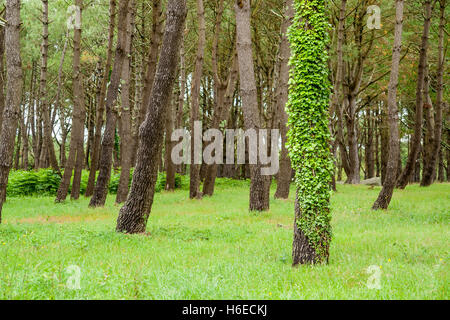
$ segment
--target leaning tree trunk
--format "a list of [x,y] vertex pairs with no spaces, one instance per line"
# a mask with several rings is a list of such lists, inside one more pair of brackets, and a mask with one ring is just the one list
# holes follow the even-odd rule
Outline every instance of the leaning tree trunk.
[[203,2],[203,0],[197,0],[197,8],[198,30],[199,35],[198,40],[196,60],[195,69],[192,82],[191,97],[191,112],[190,117],[191,141],[191,151],[190,174],[190,194],[189,192],[190,199],[201,198],[201,194],[199,190],[200,180],[200,174],[201,156],[198,160],[199,155],[195,154],[196,150],[195,144],[196,144],[194,128],[197,121],[199,121],[199,99],[201,80],[206,42],[206,26]]
[[430,147],[430,152],[427,163],[424,167],[421,184],[421,186],[430,186],[433,181],[433,177],[437,166],[439,162],[439,153],[441,148],[442,134],[443,108],[443,102],[444,82],[443,80],[445,64],[444,49],[444,37],[446,21],[445,14],[446,0],[440,0],[440,16],[438,48],[438,64],[437,77],[436,100],[434,127],[434,131],[428,133],[433,136],[432,143]]
[[385,180],[381,191],[373,206],[373,210],[383,209],[387,209],[392,198],[393,192],[396,185],[400,154],[399,143],[399,117],[397,103],[397,91],[402,44],[403,16],[403,10],[404,4],[403,0],[396,0],[396,19],[393,51],[391,71],[388,93],[388,118],[390,135],[389,133],[389,153]]
[[109,29],[108,46],[106,63],[101,86],[98,98],[97,104],[94,143],[91,159],[91,165],[85,197],[92,196],[95,185],[96,171],[97,173],[99,159],[101,142],[101,134],[104,120],[105,102],[106,91],[109,80],[110,69],[112,64],[113,46],[116,15],[116,0],[110,0],[110,5],[109,9],[110,15]]
[[159,159],[162,151],[164,119],[171,102],[170,100],[176,76],[176,71],[179,60],[179,54],[186,15],[186,0],[168,0],[166,24],[162,47],[150,101],[147,111],[146,119],[140,128],[139,137],[140,141],[137,156],[137,164],[133,176],[133,181],[127,201],[120,211],[116,228],[117,232],[132,233],[141,233],[145,231],[153,200],[158,172]]
[[289,79],[289,65],[288,65],[291,52],[287,33],[294,15],[293,0],[286,0],[285,6],[286,6],[285,18],[282,25],[282,38],[280,46],[279,63],[279,79],[276,91],[276,100],[277,106],[276,108],[279,115],[279,124],[282,142],[281,143],[281,147],[280,168],[278,176],[275,198],[282,199],[287,199],[289,196],[290,186],[292,175],[292,170],[291,163],[286,145],[287,123],[288,117],[285,110],[288,99],[289,87],[288,83]]
[[290,131],[289,142],[292,163],[296,176],[297,197],[295,211],[294,235],[292,256],[294,265],[303,264],[326,263],[329,257],[329,248],[331,240],[330,187],[333,171],[333,162],[331,158],[330,145],[329,119],[330,89],[327,60],[328,19],[325,13],[325,0],[295,0],[296,13],[289,35],[292,51],[290,79],[290,91],[288,109]]
[[116,105],[121,78],[123,65],[126,57],[127,31],[127,24],[123,22],[127,22],[128,8],[129,0],[121,0],[119,4],[119,19],[122,23],[118,23],[118,37],[114,64],[110,84],[108,88],[106,100],[106,123],[105,130],[102,142],[99,166],[99,173],[92,197],[89,204],[90,207],[100,207],[105,205],[111,173],[113,151],[115,144],[115,138],[117,119],[117,114]]
[[85,116],[83,83],[81,69],[81,40],[82,28],[81,24],[82,16],[82,10],[83,0],[76,0],[75,3],[79,11],[80,16],[79,18],[80,24],[75,24],[74,28],[73,51],[73,98],[74,108],[72,114],[72,130],[71,134],[69,155],[66,161],[64,171],[63,177],[59,186],[55,202],[62,202],[66,199],[70,185],[73,170],[76,164],[79,151],[79,147],[82,143],[84,139],[84,128]]
[[422,39],[421,43],[416,93],[416,100],[415,123],[414,132],[411,143],[411,148],[406,165],[396,185],[401,189],[405,189],[407,185],[414,170],[413,171],[420,149],[420,144],[422,133],[423,107],[423,92],[425,80],[425,70],[427,62],[427,54],[432,12],[432,0],[426,0],[424,4],[425,18]]
[[3,121],[0,133],[0,224],[1,222],[1,215],[3,204],[6,199],[6,194],[9,172],[12,164],[14,145],[18,123],[22,93],[23,80],[22,79],[22,67],[20,49],[20,0],[8,0],[6,3],[6,21],[5,34],[7,87],[6,96],[6,102],[3,117]]
[[[235,5],[237,40],[237,50],[239,67],[240,83],[240,88],[244,117],[245,130],[254,129],[258,135],[261,128],[261,122],[258,104],[257,91],[255,77],[252,44],[251,21],[251,15],[250,0],[238,0]],[[269,196],[266,191],[266,185],[268,182],[268,176],[263,176],[261,172],[262,166],[258,158],[257,164],[250,164],[250,171],[251,180],[250,193],[250,200],[249,207],[251,211],[264,211],[269,209]]]

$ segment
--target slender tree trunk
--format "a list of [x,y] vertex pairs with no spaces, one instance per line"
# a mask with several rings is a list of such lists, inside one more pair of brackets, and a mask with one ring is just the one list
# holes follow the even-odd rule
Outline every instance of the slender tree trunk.
[[102,82],[97,101],[96,119],[94,143],[91,160],[91,165],[86,192],[86,197],[92,196],[94,191],[96,174],[98,167],[100,154],[101,140],[101,135],[103,126],[105,109],[105,100],[107,85],[109,81],[109,76],[112,63],[113,47],[116,13],[116,0],[110,0],[109,12],[110,16],[109,29],[107,56]]
[[423,94],[425,79],[425,70],[427,62],[427,55],[429,35],[431,23],[432,11],[432,0],[425,0],[424,4],[425,18],[422,38],[420,52],[416,93],[416,99],[415,124],[413,138],[412,136],[411,148],[406,165],[396,185],[401,189],[404,189],[407,185],[412,174],[420,149],[420,144],[422,133],[423,107]]
[[69,155],[65,165],[64,173],[56,197],[55,202],[62,202],[66,199],[70,185],[73,169],[75,168],[80,146],[83,142],[84,138],[84,125],[85,119],[84,96],[83,82],[80,63],[81,61],[81,39],[82,29],[81,25],[83,0],[76,0],[75,4],[79,9],[80,19],[80,24],[74,26],[73,53],[73,101],[74,107],[72,115],[72,125]]
[[388,113],[389,129],[390,133],[389,138],[389,152],[386,176],[383,186],[383,188],[373,206],[373,210],[383,209],[387,209],[392,198],[393,192],[396,185],[398,168],[398,160],[400,156],[399,143],[400,138],[399,133],[399,117],[397,103],[397,91],[402,44],[403,18],[403,12],[404,4],[403,0],[396,0],[396,19],[394,41],[391,72],[388,93]]
[[[238,0],[235,4],[237,39],[237,50],[239,66],[240,82],[240,90],[241,94],[245,128],[255,130],[258,136],[261,128],[261,123],[258,105],[257,91],[255,78],[252,45],[250,0]],[[261,174],[262,166],[258,158],[257,164],[250,164],[250,171],[251,180],[250,193],[250,202],[249,207],[251,211],[264,211],[269,209],[269,197],[266,191],[266,185],[268,182],[268,177]]]
[[172,150],[175,144],[171,140],[172,133],[174,128],[174,115],[175,95],[176,94],[172,93],[171,104],[168,109],[166,120],[165,136],[166,142],[165,148],[166,176],[166,181],[165,190],[170,191],[175,191],[175,166],[171,158]]
[[282,199],[288,199],[289,195],[292,172],[291,163],[286,145],[288,116],[285,110],[287,101],[288,101],[289,81],[289,60],[291,53],[287,32],[292,22],[291,21],[294,15],[293,0],[286,0],[285,5],[285,18],[282,25],[282,38],[280,46],[279,63],[279,77],[275,95],[277,104],[276,109],[279,116],[280,123],[279,124],[281,136],[281,147],[280,168],[278,176],[277,187],[275,195],[275,198]]
[[158,171],[158,160],[162,151],[164,118],[170,105],[170,99],[176,76],[176,71],[179,60],[179,53],[186,14],[186,2],[182,0],[169,0],[167,7],[167,19],[161,52],[149,106],[143,106],[148,110],[145,120],[140,129],[139,136],[140,142],[137,157],[137,164],[133,176],[133,180],[129,196],[124,206],[120,211],[116,228],[117,232],[132,233],[141,233],[145,231],[153,200]]
[[[423,187],[431,185],[433,181],[433,178],[436,167],[439,163],[439,153],[441,148],[442,134],[443,110],[444,76],[445,61],[444,52],[444,38],[446,21],[445,14],[446,0],[440,0],[440,15],[438,49],[438,63],[436,97],[434,127],[428,134],[433,137],[432,142],[430,147],[428,160],[424,168],[421,184]],[[430,114],[427,119],[431,120],[432,116],[432,110],[427,110]]]
[[198,37],[196,60],[194,73],[192,81],[191,96],[191,112],[190,116],[191,140],[191,152],[190,175],[190,199],[201,198],[202,195],[199,190],[200,180],[200,171],[201,159],[196,158],[200,155],[196,155],[194,126],[195,122],[200,120],[199,117],[199,98],[201,81],[206,42],[206,26],[203,2],[203,0],[197,0]]
[[42,22],[43,26],[41,52],[41,65],[40,88],[41,110],[42,110],[44,123],[43,129],[43,139],[45,146],[46,153],[41,154],[43,158],[48,157],[51,163],[49,163],[53,170],[59,173],[59,167],[55,152],[52,136],[52,128],[50,118],[50,112],[47,88],[47,72],[48,50],[49,43],[48,42],[49,33],[48,28],[49,23],[48,18],[48,0],[42,0]]
[[12,163],[14,145],[18,123],[22,93],[23,80],[22,79],[22,67],[20,49],[20,0],[7,0],[6,5],[5,49],[6,57],[7,88],[6,95],[6,100],[2,125],[0,133],[0,224],[1,222],[1,215],[3,204],[6,200],[6,192],[9,173]]
[[127,19],[127,39],[124,64],[123,65],[122,77],[123,81],[121,93],[122,103],[122,108],[120,122],[121,120],[121,172],[116,199],[116,203],[121,203],[125,202],[128,195],[129,188],[130,172],[132,164],[132,151],[131,122],[130,93],[130,80],[131,62],[129,58],[131,51],[131,45],[132,33],[134,28],[135,10],[135,0],[130,0],[130,10]]
[[[115,144],[115,140],[117,117],[116,105],[123,66],[126,56],[127,32],[127,23],[118,23],[118,37],[113,70],[111,76],[111,82],[107,90],[106,105],[106,126],[102,142],[99,166],[100,170],[91,200],[89,206],[92,207],[100,207],[105,205],[111,173],[113,151]],[[126,22],[127,18],[129,0],[121,0],[119,3],[119,21]]]

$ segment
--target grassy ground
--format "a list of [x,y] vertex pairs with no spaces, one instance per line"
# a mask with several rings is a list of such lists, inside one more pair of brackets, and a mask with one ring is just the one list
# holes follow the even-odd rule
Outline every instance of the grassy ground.
[[[386,212],[372,212],[370,208],[380,189],[363,186],[341,186],[332,199],[334,236],[329,265],[291,268],[293,208],[293,192],[289,201],[271,200],[271,211],[260,214],[248,212],[248,182],[227,182],[220,180],[214,197],[200,201],[187,199],[187,190],[157,194],[148,225],[149,235],[128,236],[115,233],[114,228],[119,208],[113,205],[114,197],[110,196],[104,209],[87,209],[87,199],[55,205],[52,198],[10,198],[4,208],[4,224],[0,226],[0,299],[422,299],[449,299],[449,256],[450,184],[435,185],[426,189],[411,185],[404,191],[396,191],[390,210]],[[71,273],[70,265],[80,266],[81,274],[81,290],[69,290],[66,285]],[[379,275],[381,289],[369,289],[367,283]],[[370,265],[376,271],[366,272]]]

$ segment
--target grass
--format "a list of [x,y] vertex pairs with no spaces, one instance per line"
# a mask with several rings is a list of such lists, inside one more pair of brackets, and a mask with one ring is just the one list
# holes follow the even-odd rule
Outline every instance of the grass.
[[[214,197],[201,200],[187,200],[187,190],[157,194],[148,225],[149,235],[124,235],[113,232],[119,208],[113,204],[115,196],[109,196],[106,208],[89,210],[87,199],[55,205],[52,198],[10,198],[3,209],[4,224],[0,226],[0,299],[449,299],[448,261],[449,257],[450,184],[437,184],[425,189],[414,185],[403,191],[396,191],[389,212],[372,212],[370,208],[379,191],[365,186],[338,186],[338,191],[332,198],[334,236],[329,265],[291,267],[291,259],[294,192],[288,201],[271,200],[271,211],[263,213],[248,213],[248,182],[234,182],[219,180]],[[79,266],[81,273],[81,290],[67,289],[71,265]],[[380,268],[380,289],[369,289],[367,268],[374,265]]]

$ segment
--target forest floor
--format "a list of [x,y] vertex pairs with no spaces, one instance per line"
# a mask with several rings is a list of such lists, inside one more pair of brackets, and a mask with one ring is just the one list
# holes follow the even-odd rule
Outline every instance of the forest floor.
[[[148,235],[122,235],[114,231],[119,208],[114,205],[114,196],[109,196],[106,208],[89,210],[87,199],[55,205],[52,198],[10,198],[3,209],[4,222],[0,227],[0,299],[449,299],[450,184],[436,184],[426,189],[413,184],[403,191],[396,191],[390,209],[385,212],[374,212],[369,209],[381,188],[377,187],[339,185],[332,199],[333,219],[333,238],[329,265],[291,268],[291,254],[293,230],[294,191],[288,201],[271,200],[271,210],[264,213],[248,213],[248,182],[219,180],[214,197],[201,200],[187,200],[188,190],[157,193],[148,225]],[[80,273],[80,290],[69,289],[77,272],[79,266]]]

